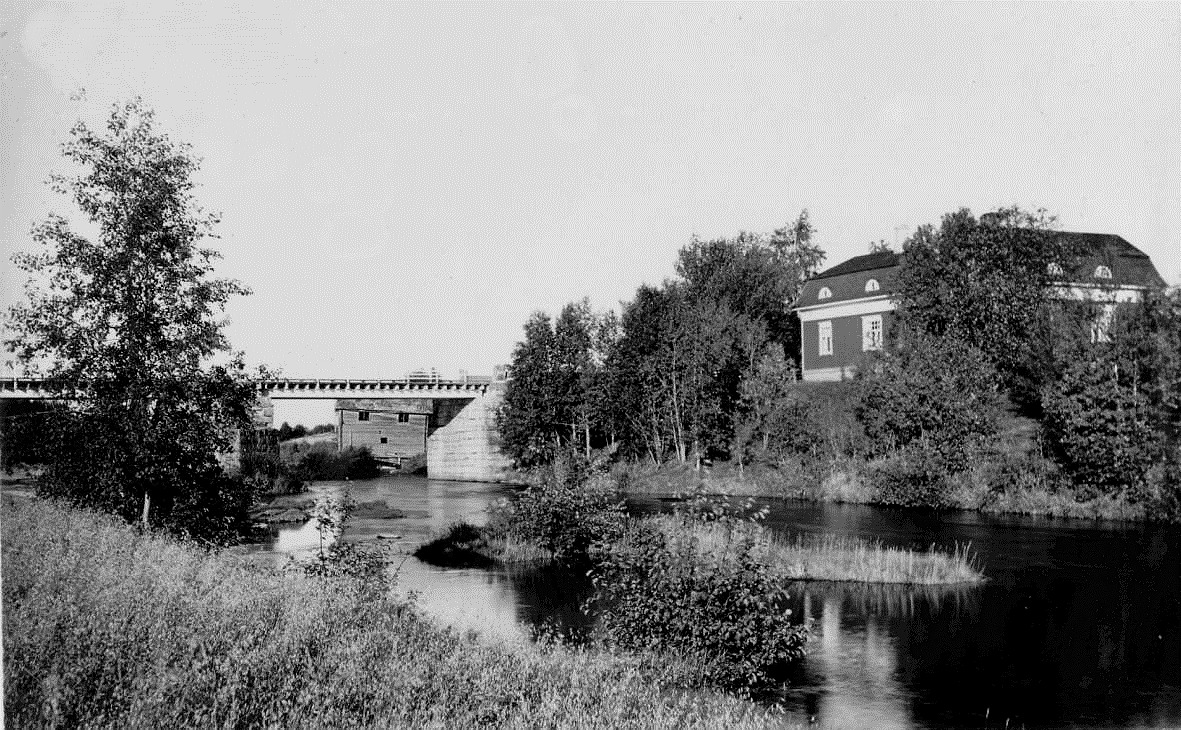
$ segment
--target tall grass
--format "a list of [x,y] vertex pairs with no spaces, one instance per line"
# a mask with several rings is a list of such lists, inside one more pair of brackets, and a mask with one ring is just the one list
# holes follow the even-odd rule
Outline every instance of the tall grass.
[[438,628],[407,603],[369,593],[350,580],[257,571],[226,554],[214,554],[158,536],[142,534],[112,519],[39,501],[6,501],[2,519],[5,701],[6,723],[12,727],[273,727],[296,728],[351,727],[759,727],[778,719],[749,703],[725,695],[678,690],[695,675],[692,666],[654,657],[626,658],[591,650],[498,645]]
[[886,546],[879,541],[831,535],[798,537],[791,541],[785,540],[759,524],[750,522],[714,523],[686,520],[676,515],[652,518],[667,535],[683,534],[688,531],[702,553],[722,560],[732,546],[746,539],[756,541],[756,553],[779,578],[787,580],[815,580],[922,585],[968,584],[982,582],[985,578],[969,545],[957,544],[952,551],[939,550],[933,545],[924,552]]

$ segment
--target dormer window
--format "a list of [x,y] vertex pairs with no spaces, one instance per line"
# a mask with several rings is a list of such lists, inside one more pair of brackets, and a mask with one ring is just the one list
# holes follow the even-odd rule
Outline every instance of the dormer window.
[[866,282],[864,291],[867,293],[880,291],[880,286],[879,282],[875,279],[870,279]]
[[1112,271],[1107,265],[1098,265],[1094,272],[1094,278],[1101,279],[1112,279]]
[[818,300],[823,300],[828,299],[832,297],[832,292],[830,288],[826,287],[822,287],[818,293]]
[[1047,265],[1047,274],[1050,276],[1054,276],[1056,277],[1061,276],[1065,273],[1062,268],[1057,262],[1052,262]]

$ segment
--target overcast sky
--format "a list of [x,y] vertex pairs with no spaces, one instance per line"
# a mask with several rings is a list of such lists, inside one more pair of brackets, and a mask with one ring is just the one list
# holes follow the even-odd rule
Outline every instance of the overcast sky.
[[1055,212],[1063,229],[1120,234],[1150,255],[1168,282],[1181,283],[1181,4],[1035,4],[511,5],[355,3],[240,5],[28,4],[3,2],[2,175],[3,305],[13,302],[24,279],[6,263],[11,250],[30,247],[29,227],[51,210],[78,215],[43,185],[71,125],[79,118],[101,123],[113,102],[141,94],[173,139],[190,142],[203,160],[198,197],[205,208],[222,212],[219,273],[244,281],[255,293],[231,304],[229,335],[252,364],[265,363],[296,377],[395,377],[419,367],[486,374],[508,359],[528,314],[589,295],[595,308],[615,307],[640,285],[672,276],[675,253],[695,233],[707,238],[774,229],[808,208],[830,265],[866,251],[871,240],[899,240],[914,227],[964,205],[979,213],[1011,203]]

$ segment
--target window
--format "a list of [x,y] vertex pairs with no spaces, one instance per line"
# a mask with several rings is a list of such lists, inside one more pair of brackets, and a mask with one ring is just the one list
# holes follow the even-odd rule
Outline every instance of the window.
[[370,413],[367,411],[361,410],[363,411],[358,411],[357,420],[360,421],[370,421]]
[[821,300],[827,299],[832,297],[832,292],[830,288],[826,287],[822,287],[818,294],[818,299]]
[[397,419],[399,423],[410,423],[410,414],[406,413],[398,413],[398,419]]
[[1052,262],[1047,265],[1047,274],[1051,276],[1062,276],[1064,272],[1062,268],[1057,262]]
[[1103,279],[1112,279],[1112,274],[1111,269],[1105,265],[1098,265],[1094,272],[1094,278]]
[[1115,311],[1114,305],[1108,305],[1102,306],[1102,308],[1091,322],[1090,331],[1092,343],[1106,343],[1111,341],[1111,329]]
[[381,444],[387,444],[388,442],[388,438],[383,436],[379,440]]
[[882,348],[883,338],[882,316],[880,314],[862,317],[862,345],[863,351],[879,350]]
[[876,292],[880,290],[880,285],[878,280],[870,278],[866,283],[864,291],[868,293],[872,292]]
[[833,355],[832,325],[832,321],[823,321],[819,323],[819,332],[818,353],[820,356]]

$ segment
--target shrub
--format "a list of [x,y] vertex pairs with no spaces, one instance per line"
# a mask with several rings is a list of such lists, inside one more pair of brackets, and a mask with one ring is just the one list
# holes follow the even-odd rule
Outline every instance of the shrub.
[[380,464],[367,447],[350,447],[338,452],[335,444],[315,444],[298,458],[292,471],[293,475],[300,479],[308,481],[355,479],[368,479],[380,475]]
[[876,502],[887,505],[904,506],[939,507],[947,506],[949,486],[947,474],[948,467],[938,452],[932,449],[919,447],[903,450],[871,467],[871,478],[876,488]]
[[981,351],[959,340],[903,331],[894,348],[859,368],[857,378],[861,388],[861,399],[855,410],[877,454],[883,454],[916,442],[925,451],[934,450],[949,473],[963,471],[973,448],[996,431],[999,414],[998,380],[994,369]]
[[254,569],[228,553],[210,553],[115,524],[111,519],[31,499],[5,505],[2,534],[5,722],[12,727],[160,728],[577,727],[597,728],[764,727],[776,719],[758,706],[716,693],[680,691],[692,668],[663,657],[624,657],[555,645],[537,649],[471,637],[435,626],[410,605],[390,594],[372,595],[351,579],[311,577]]
[[1146,474],[1159,455],[1158,435],[1151,429],[1149,400],[1115,363],[1098,361],[1078,361],[1067,368],[1058,381],[1045,389],[1043,396],[1046,435],[1056,457],[1070,474],[1085,497],[1101,494],[1124,496],[1134,501],[1142,497]]
[[622,539],[604,550],[591,574],[596,593],[591,602],[600,610],[596,633],[605,644],[633,651],[661,650],[683,654],[702,663],[705,681],[729,688],[747,690],[766,686],[791,663],[803,656],[807,629],[791,624],[787,593],[763,560],[756,554],[756,542],[749,533],[731,532],[735,539],[724,546],[702,540],[691,516],[682,515],[676,529],[665,531],[653,520],[634,521]]
[[623,506],[615,500],[615,491],[604,474],[592,474],[587,464],[577,457],[561,454],[544,471],[538,484],[529,487],[514,500],[501,503],[494,513],[490,527],[493,531],[535,543],[552,553],[557,560],[570,563],[584,562],[588,559],[594,546],[614,540],[623,529]]

